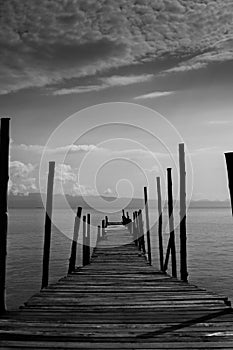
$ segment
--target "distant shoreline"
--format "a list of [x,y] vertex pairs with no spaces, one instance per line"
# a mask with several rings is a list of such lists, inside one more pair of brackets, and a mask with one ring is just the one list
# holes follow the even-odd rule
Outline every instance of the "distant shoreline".
[[[69,195],[64,196],[60,195],[54,195],[53,205],[55,209],[63,209],[67,208],[67,203],[72,209],[76,209],[80,205],[83,209],[87,209],[91,210],[93,209],[100,210],[107,209],[111,203],[111,209],[119,210],[124,209],[128,210],[135,209],[143,209],[144,205],[144,200],[141,198],[119,198],[108,196],[89,196],[85,197],[79,196],[74,197]],[[45,201],[45,194],[33,193],[26,196],[9,194],[8,208],[12,209],[43,209]],[[202,200],[198,201],[191,201],[187,208],[197,209],[210,208],[226,208],[224,209],[231,208],[230,201],[217,201]],[[156,209],[157,207],[157,199],[149,199],[149,207]],[[174,200],[174,204],[176,201],[176,206],[179,205],[179,201]],[[168,202],[164,201],[164,207],[167,207],[167,203]],[[104,206],[102,205],[104,200]]]

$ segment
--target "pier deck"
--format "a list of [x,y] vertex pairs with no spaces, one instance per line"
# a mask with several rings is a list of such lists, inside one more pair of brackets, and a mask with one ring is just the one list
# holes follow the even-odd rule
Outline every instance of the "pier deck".
[[99,241],[92,257],[91,264],[81,268],[35,295],[18,312],[10,312],[0,318],[0,348],[7,349],[143,349],[233,349],[233,315],[227,299],[223,296],[219,296],[192,285],[182,282],[158,271],[153,267],[148,265],[146,259],[137,249],[132,241],[132,237],[124,227],[115,225],[108,228],[106,238]]

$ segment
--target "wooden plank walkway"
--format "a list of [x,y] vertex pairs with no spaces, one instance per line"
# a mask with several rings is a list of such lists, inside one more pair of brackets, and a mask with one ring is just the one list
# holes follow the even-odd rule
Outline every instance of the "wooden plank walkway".
[[233,349],[233,317],[232,310],[226,298],[180,281],[158,271],[153,267],[148,265],[145,258],[136,248],[128,231],[121,226],[110,226],[107,231],[107,238],[100,241],[94,252],[90,265],[81,268],[35,295],[18,311],[7,314],[0,319],[0,348],[9,349],[156,349]]

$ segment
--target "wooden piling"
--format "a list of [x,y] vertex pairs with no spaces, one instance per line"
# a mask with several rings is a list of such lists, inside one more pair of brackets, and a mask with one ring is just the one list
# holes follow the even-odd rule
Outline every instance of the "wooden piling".
[[47,197],[46,208],[45,221],[44,242],[43,261],[42,282],[41,288],[43,289],[44,288],[48,286],[49,278],[49,268],[50,256],[51,234],[52,215],[53,197],[54,176],[55,170],[55,162],[49,162],[49,171],[48,175],[47,192]]
[[105,227],[107,228],[109,222],[108,217],[109,216],[105,216]]
[[7,242],[8,220],[8,192],[9,170],[9,144],[10,122],[10,118],[1,118],[0,141],[0,313],[4,313],[6,310],[6,298],[5,294],[6,278],[6,269],[7,247]]
[[179,153],[180,175],[180,270],[181,280],[185,282],[189,281],[188,280],[187,261],[187,244],[186,223],[186,179],[185,158],[185,148],[184,144],[180,144],[179,147]]
[[174,224],[173,205],[173,199],[172,180],[172,170],[173,169],[169,168],[167,170],[167,174],[168,194],[168,206],[169,224],[170,234],[170,238],[169,242],[171,250],[172,268],[172,275],[173,277],[177,277],[176,257],[175,239]]
[[106,234],[105,231],[105,220],[102,220],[102,238],[104,238]]
[[168,268],[169,258],[171,250],[171,242],[169,237],[169,240],[166,253],[165,259],[163,267],[163,272],[166,272]]
[[98,242],[101,238],[101,227],[102,226],[98,225],[97,230],[97,244]]
[[91,239],[90,234],[91,236],[91,218],[90,214],[87,214],[87,232],[86,249],[86,264],[89,264],[90,262],[90,256],[91,250],[90,252]]
[[132,234],[132,219],[131,219],[129,214],[127,211],[127,216],[128,222],[127,227],[129,231],[130,234]]
[[138,217],[138,213],[139,212],[135,211],[135,226],[136,230],[137,244],[138,249],[141,250],[140,234],[139,227]]
[[74,228],[73,239],[71,249],[71,254],[69,262],[69,265],[68,274],[72,273],[75,269],[76,262],[77,248],[78,234],[79,236],[80,223],[81,219],[82,209],[81,207],[78,207],[77,214],[75,218]]
[[83,219],[83,266],[87,265],[86,264],[87,258],[85,257],[87,257],[86,253],[87,255],[86,243],[87,245],[86,229],[86,217],[84,214]]
[[152,264],[151,247],[150,234],[150,230],[149,215],[148,200],[147,187],[144,187],[144,198],[145,208],[146,224],[147,242],[148,258],[148,262],[151,266]]
[[143,225],[142,214],[142,210],[140,209],[138,213],[139,227],[140,236],[141,244],[141,248],[144,254],[146,253],[145,246],[144,230]]
[[159,247],[160,267],[161,271],[163,271],[164,266],[163,265],[163,246],[162,227],[163,223],[162,212],[162,201],[161,190],[161,186],[160,177],[157,177],[157,186],[158,204],[158,218],[159,216],[158,225],[158,229]]
[[233,152],[227,152],[229,153],[225,153],[225,157],[226,161],[228,176],[228,181],[230,196],[231,200],[232,214],[233,216]]
[[136,213],[134,210],[133,215],[133,232],[134,242],[137,247],[138,245],[137,234],[136,219]]

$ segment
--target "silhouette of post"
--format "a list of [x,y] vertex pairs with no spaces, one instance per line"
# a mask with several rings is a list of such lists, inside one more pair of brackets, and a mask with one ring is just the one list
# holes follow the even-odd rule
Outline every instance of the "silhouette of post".
[[8,192],[9,170],[9,142],[10,122],[10,118],[1,118],[0,141],[0,313],[4,313],[6,310],[6,297],[5,293],[6,283],[6,269],[7,247],[7,242],[8,220],[8,206],[7,202],[8,198]]
[[102,220],[102,238],[105,238],[106,234],[105,229],[105,220]]
[[233,152],[227,152],[229,153],[225,153],[226,165],[227,163],[228,180],[230,196],[231,200],[232,214],[233,216]]
[[68,272],[69,274],[73,272],[75,269],[76,261],[77,249],[78,233],[79,235],[80,224],[82,209],[81,207],[78,207],[77,214],[75,218],[74,230],[73,237],[72,245],[71,250],[71,254],[69,263],[69,267]]
[[142,210],[140,209],[138,213],[139,226],[139,230],[141,237],[140,236],[141,242],[141,247],[144,254],[146,253],[145,246],[144,231],[142,216]]
[[161,186],[160,177],[157,177],[157,185],[158,203],[158,214],[159,218],[158,227],[159,248],[160,264],[160,268],[162,272],[164,267],[163,262],[163,245],[162,228],[163,219],[162,216],[162,203],[161,190]]
[[139,245],[138,244],[137,238],[136,225],[136,213],[134,210],[133,215],[133,234],[135,246]]
[[106,229],[109,223],[108,218],[108,216],[105,216],[105,223]]
[[86,252],[87,254],[86,245],[86,216],[83,216],[83,266],[87,265],[86,264]]
[[101,238],[101,227],[102,226],[98,225],[97,230],[97,244]]
[[177,277],[176,257],[175,239],[174,224],[173,205],[173,199],[172,180],[172,173],[171,175],[172,170],[173,169],[169,168],[167,170],[167,174],[168,194],[168,205],[169,223],[170,235],[169,244],[171,252],[172,264],[172,275],[173,277]]
[[91,250],[90,252],[91,236],[90,238],[91,232],[91,219],[90,214],[87,214],[87,231],[86,248],[86,264],[89,264],[90,262],[90,258]]
[[179,147],[179,153],[180,175],[180,268],[181,280],[185,282],[189,281],[188,280],[187,263],[187,244],[186,223],[186,179],[185,158],[185,148],[184,144],[180,144]]
[[148,256],[148,261],[151,266],[152,264],[151,247],[150,234],[150,230],[149,215],[148,200],[147,187],[144,187],[144,199],[145,207],[146,225],[147,240]]
[[55,166],[55,162],[49,162],[49,171],[48,175],[47,192],[46,212],[45,217],[45,221],[44,242],[43,261],[42,282],[41,289],[42,287],[42,289],[48,286],[49,276],[49,264],[50,256],[51,234],[52,213],[53,199],[53,194],[54,178]]
[[138,217],[138,213],[139,212],[135,211],[135,226],[136,232],[137,242],[137,246],[139,250],[141,250],[140,235],[139,226]]

